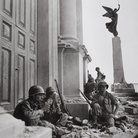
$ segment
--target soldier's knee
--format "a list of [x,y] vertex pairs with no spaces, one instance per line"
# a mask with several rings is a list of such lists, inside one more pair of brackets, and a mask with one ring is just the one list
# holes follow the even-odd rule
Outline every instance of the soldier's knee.
[[103,113],[102,112],[100,105],[97,103],[96,102],[93,106],[93,114],[99,116]]
[[113,117],[112,117],[108,119],[108,125],[111,127],[115,125],[115,121]]
[[99,104],[98,103],[94,103],[93,106],[93,110],[96,110],[101,108]]

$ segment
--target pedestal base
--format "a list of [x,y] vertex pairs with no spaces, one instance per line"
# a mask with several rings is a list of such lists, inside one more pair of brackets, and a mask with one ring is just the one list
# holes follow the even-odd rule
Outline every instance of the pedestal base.
[[76,97],[65,97],[66,101],[65,99],[66,103],[66,106],[70,113],[73,117],[79,117],[81,119],[89,119],[89,106],[86,101],[83,101],[85,100],[81,97],[80,96]]
[[111,91],[113,91],[117,93],[122,93],[125,92],[123,93],[127,92],[125,93],[131,92],[135,92],[134,85],[132,83],[128,84],[128,83],[124,81],[125,82],[120,83],[116,83],[112,84],[111,89]]
[[89,119],[89,107],[87,103],[82,104],[80,103],[81,104],[75,103],[68,103],[66,104],[68,111],[69,109],[70,114],[74,117],[78,117],[83,120],[84,119]]

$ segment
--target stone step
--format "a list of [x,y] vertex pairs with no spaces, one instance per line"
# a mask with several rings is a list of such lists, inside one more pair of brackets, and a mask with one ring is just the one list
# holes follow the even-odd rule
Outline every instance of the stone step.
[[8,138],[12,137],[13,138],[17,138],[19,135],[23,133],[25,129],[25,125],[23,121],[16,119],[11,115],[6,113],[7,114],[0,114],[0,138]]
[[10,113],[9,115],[6,110],[4,110],[1,106],[0,108],[0,138],[52,138],[52,130],[49,128],[36,126],[32,127],[33,126],[29,127],[26,127],[24,121],[22,121],[13,117]]
[[124,97],[128,96],[133,97],[138,97],[138,93],[113,93],[114,96],[120,97]]
[[131,88],[118,88],[120,89],[115,89],[115,93],[135,93],[135,89]]
[[119,100],[123,102],[126,101],[138,101],[138,97],[118,97]]
[[37,126],[30,126],[32,127],[27,127],[25,128],[25,132],[16,138],[52,138],[52,130],[49,128]]

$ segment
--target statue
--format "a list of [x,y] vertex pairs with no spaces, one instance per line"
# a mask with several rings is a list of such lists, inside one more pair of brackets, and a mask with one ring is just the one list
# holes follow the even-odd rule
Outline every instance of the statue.
[[99,67],[96,67],[95,69],[97,72],[97,76],[95,80],[96,83],[99,83],[101,81],[105,81],[103,80],[107,77],[102,73],[101,72]]
[[117,36],[118,34],[117,30],[116,29],[118,18],[117,10],[118,12],[120,8],[120,6],[118,3],[118,9],[115,8],[114,10],[108,7],[102,6],[102,7],[108,12],[103,15],[105,17],[109,17],[112,21],[108,23],[106,23],[106,27],[109,31],[109,32],[113,33],[114,36]]

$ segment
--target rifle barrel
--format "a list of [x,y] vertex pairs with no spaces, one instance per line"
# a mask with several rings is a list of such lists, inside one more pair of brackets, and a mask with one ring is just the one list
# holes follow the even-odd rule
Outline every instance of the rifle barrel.
[[91,107],[91,103],[90,102],[83,92],[79,89],[78,89],[87,102]]
[[70,113],[66,107],[61,94],[59,90],[58,84],[56,78],[55,81],[58,92],[61,102],[62,108],[67,114],[72,115]]

